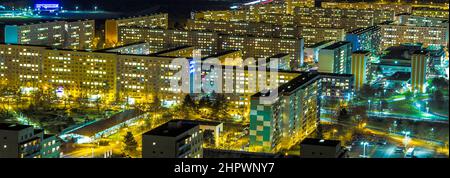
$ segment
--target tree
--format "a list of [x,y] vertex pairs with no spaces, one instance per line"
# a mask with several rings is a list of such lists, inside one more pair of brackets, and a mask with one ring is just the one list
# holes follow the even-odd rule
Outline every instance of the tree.
[[123,143],[125,144],[125,151],[127,151],[131,152],[136,151],[136,149],[138,145],[137,141],[134,138],[134,134],[133,136],[132,132],[127,132],[127,133],[124,137]]
[[432,104],[436,106],[441,109],[444,108],[445,103],[444,96],[442,92],[443,91],[437,90],[432,93]]
[[194,112],[195,108],[196,108],[194,100],[193,100],[189,94],[187,94],[184,98],[182,103],[180,107],[181,111],[181,117],[185,118],[189,118],[190,114],[190,113]]
[[348,121],[350,117],[349,113],[348,112],[345,108],[343,108],[339,111],[338,116],[338,120],[339,122],[344,121]]
[[433,78],[431,82],[432,86],[434,86],[434,87],[442,89],[443,88],[448,88],[449,84],[449,81],[442,77],[438,77],[440,78]]
[[360,92],[361,95],[366,97],[370,97],[374,96],[375,92],[376,92],[370,85],[366,84],[364,84],[361,89]]
[[156,95],[154,95],[153,100],[152,104],[151,102],[151,108],[152,106],[153,110],[159,110],[161,107],[161,103],[162,103],[158,96]]
[[213,92],[212,93],[213,103],[211,104],[211,108],[214,114],[215,112],[219,118],[220,119],[225,119],[230,118],[230,116],[228,110],[229,105],[228,104],[224,95]]
[[404,92],[406,93],[404,94],[406,99],[408,99],[409,100],[410,98],[411,100],[414,95],[411,91],[406,91],[408,92]]

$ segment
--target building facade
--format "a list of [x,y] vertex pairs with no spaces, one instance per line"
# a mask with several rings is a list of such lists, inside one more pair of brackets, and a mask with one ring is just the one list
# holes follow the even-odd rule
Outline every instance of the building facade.
[[352,52],[364,50],[365,51],[370,51],[375,54],[377,54],[381,51],[380,46],[381,38],[380,31],[380,27],[378,26],[373,26],[365,28],[361,28],[348,32],[345,36],[345,41],[348,41],[352,43]]
[[58,48],[77,49],[91,49],[94,47],[95,29],[95,20],[71,21],[59,21],[39,23],[33,24],[11,25],[5,25],[5,43],[16,44],[44,45]]
[[186,122],[178,120],[174,121],[170,121],[162,125],[147,132],[142,135],[142,158],[203,158],[203,150],[202,146],[203,142],[203,134],[200,130],[198,124],[191,122]]
[[148,15],[144,16],[132,17],[117,19],[109,19],[105,21],[105,43],[109,46],[114,46],[118,45],[120,35],[119,34],[119,28],[122,27],[129,27],[133,26],[138,27],[155,28],[166,29],[168,28],[168,14],[164,13],[160,14]]
[[370,52],[368,51],[354,51],[352,55],[351,70],[351,74],[355,75],[354,76],[354,86],[355,90],[357,90],[361,89],[363,85],[368,81],[366,81],[367,73],[367,65],[369,62]]
[[344,41],[339,41],[321,49],[319,52],[319,72],[330,73],[344,74],[348,74],[352,71],[350,69],[351,59],[351,53],[352,47],[350,42]]
[[0,142],[0,158],[59,158],[60,154],[59,147],[60,143],[59,142],[54,135],[50,135],[44,134],[44,131],[40,129],[36,129],[32,126],[15,124],[0,123]]
[[411,90],[414,92],[424,93],[426,90],[426,85],[427,79],[429,72],[428,73],[429,66],[428,68],[429,60],[429,52],[427,51],[422,50],[420,51],[415,51],[411,57]]
[[250,123],[250,150],[257,151],[270,152],[279,150],[283,148],[288,148],[300,140],[305,138],[316,129],[319,121],[320,106],[318,103],[320,92],[320,84],[319,80],[320,76],[316,73],[306,73],[293,79],[287,83],[271,91],[277,90],[277,96],[273,97],[268,97],[267,93],[258,93],[252,96],[251,100]]

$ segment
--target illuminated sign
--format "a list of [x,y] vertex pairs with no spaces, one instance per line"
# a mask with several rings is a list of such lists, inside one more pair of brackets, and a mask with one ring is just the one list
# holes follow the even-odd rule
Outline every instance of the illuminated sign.
[[38,10],[50,11],[54,11],[59,9],[59,4],[35,4],[35,9]]

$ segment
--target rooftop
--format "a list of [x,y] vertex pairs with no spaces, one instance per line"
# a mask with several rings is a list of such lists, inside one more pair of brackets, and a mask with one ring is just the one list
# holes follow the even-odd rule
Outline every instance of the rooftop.
[[396,46],[390,47],[385,50],[385,55],[380,58],[383,59],[392,59],[407,60],[411,60],[411,55],[415,53],[417,51],[422,49],[421,45],[399,45],[401,46]]
[[370,51],[362,50],[356,50],[358,51],[354,51],[353,54],[366,54],[370,53]]
[[371,27],[362,28],[358,28],[349,32],[346,33],[348,34],[356,34],[358,35],[371,30],[376,29],[381,27],[378,26],[369,26]]
[[411,77],[411,73],[409,72],[397,72],[392,75],[387,77],[386,76],[386,80],[397,81],[408,81]]
[[335,147],[340,145],[340,141],[338,140],[327,140],[311,138],[306,138],[299,144],[302,145],[308,145],[325,146],[331,146]]
[[347,41],[339,41],[334,43],[330,45],[329,45],[322,49],[325,49],[332,50],[340,47],[345,45],[349,45],[351,43]]
[[171,137],[175,137],[198,126],[200,125],[191,121],[179,120],[173,120],[175,121],[170,121],[155,128],[143,134],[144,135],[151,135],[160,136]]
[[17,124],[7,123],[0,123],[0,130],[16,131],[18,131],[28,128],[32,127],[34,126],[26,125]]
[[209,121],[199,120],[194,120],[178,119],[173,119],[175,120],[171,120],[171,122],[176,122],[180,121],[188,123],[189,122],[196,124],[203,125],[205,125],[216,126],[224,123],[220,122]]
[[[305,72],[303,73],[297,77],[282,85],[277,88],[279,94],[286,93],[290,93],[306,84],[315,80],[319,77],[319,73],[315,72]],[[257,97],[266,96],[271,93],[270,92],[270,91],[266,92],[259,92],[253,95],[252,97]]]
[[333,40],[326,40],[319,42],[306,47],[307,48],[316,48],[323,45],[333,42]]
[[98,121],[83,127],[79,129],[72,132],[74,134],[76,134],[91,137],[98,133],[114,126],[120,124],[138,116],[144,113],[143,111],[137,110],[127,110],[120,113],[116,114],[109,118],[101,120]]

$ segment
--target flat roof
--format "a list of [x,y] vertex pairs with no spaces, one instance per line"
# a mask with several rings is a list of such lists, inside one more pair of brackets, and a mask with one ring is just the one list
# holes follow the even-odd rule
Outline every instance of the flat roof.
[[312,138],[306,138],[299,144],[302,145],[308,145],[325,146],[331,146],[335,147],[341,144],[339,140],[327,140]]
[[204,125],[217,126],[223,124],[222,122],[209,121],[201,120],[195,120],[179,119],[175,119],[170,121],[178,122],[176,121],[189,122],[196,123],[200,125]]
[[356,50],[358,51],[354,51],[353,54],[365,54],[370,53],[370,51],[364,50]]
[[18,131],[28,128],[32,127],[34,126],[26,125],[17,124],[9,123],[0,123],[0,130]]
[[226,50],[224,51],[218,52],[209,56],[204,57],[203,59],[213,58],[225,55],[230,54],[241,51],[239,50]]
[[392,59],[407,60],[411,60],[411,55],[416,52],[414,51],[422,50],[422,46],[420,45],[402,45],[398,46],[393,46],[386,49],[386,54],[380,58],[383,59]]
[[362,28],[358,28],[351,31],[347,32],[347,34],[356,34],[358,35],[368,31],[371,30],[378,28],[381,28],[378,26],[368,26],[370,27]]
[[144,114],[144,112],[140,110],[136,109],[132,110],[127,110],[120,113],[114,115],[109,118],[101,120],[98,121],[83,127],[72,132],[70,133],[86,136],[91,137],[100,132],[127,121],[131,119],[140,115]]
[[[279,94],[288,93],[290,93],[295,90],[301,87],[307,83],[314,80],[319,77],[319,73],[315,72],[307,72],[309,73],[303,72],[305,73],[302,73],[297,77],[291,80],[287,83],[283,84],[277,88]],[[259,92],[253,95],[252,97],[256,97],[267,96],[272,91],[267,91],[269,92]]]
[[168,15],[168,13],[151,13],[153,14],[149,14],[134,16],[123,17],[112,19],[106,19],[109,20],[128,20],[136,18],[150,17],[155,16],[164,15]]
[[150,55],[155,55],[157,56],[162,55],[162,54],[171,52],[178,51],[184,49],[191,48],[194,46],[185,45],[181,45],[183,46],[179,46],[166,49],[163,50],[152,54]]
[[143,134],[144,135],[164,136],[167,137],[175,137],[181,134],[198,126],[200,125],[191,121],[177,120],[173,120],[175,121],[169,121]]
[[320,42],[319,42],[306,47],[307,48],[315,48],[323,45],[329,43],[333,42],[335,40],[325,40]]
[[141,42],[138,42],[127,44],[120,46],[113,47],[107,48],[96,50],[92,51],[95,52],[109,52],[111,50],[117,50],[122,48],[127,47],[138,45],[148,44],[148,43],[144,41],[139,41]]
[[339,41],[337,42],[336,42],[323,48],[324,49],[335,49],[345,45],[350,44],[350,42],[346,41]]

